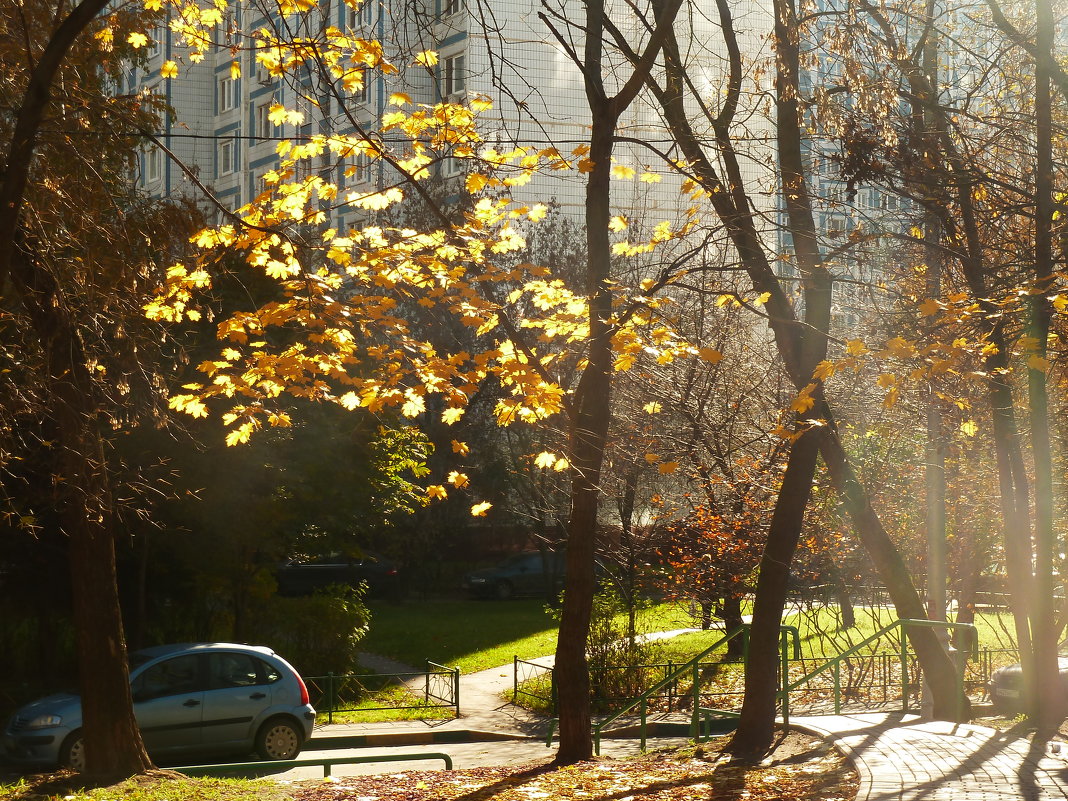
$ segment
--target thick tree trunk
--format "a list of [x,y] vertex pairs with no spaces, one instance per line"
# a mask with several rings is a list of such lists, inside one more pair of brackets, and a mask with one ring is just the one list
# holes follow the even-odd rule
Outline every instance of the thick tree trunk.
[[1034,645],[1036,674],[1029,711],[1040,732],[1046,735],[1054,733],[1064,718],[1065,698],[1058,667],[1056,613],[1053,597],[1055,548],[1053,466],[1046,367],[1042,364],[1047,355],[1052,313],[1049,296],[1054,284],[1055,266],[1053,257],[1054,173],[1052,142],[1053,135],[1050,57],[1053,53],[1054,17],[1050,0],[1036,0],[1037,37],[1036,82],[1036,141],[1035,256],[1034,263],[1035,291],[1029,298],[1029,333],[1035,344],[1034,361],[1028,367],[1029,411],[1035,479],[1034,515],[1035,567],[1035,600],[1031,628]]
[[785,605],[790,568],[797,545],[815,473],[822,429],[816,428],[805,432],[792,446],[760,564],[745,676],[745,692],[738,727],[730,743],[730,750],[736,757],[748,760],[760,757],[767,752],[772,743],[775,716],[777,679],[780,661],[778,649],[782,614]]
[[111,502],[102,439],[97,427],[96,390],[91,379],[81,343],[51,274],[34,264],[25,254],[16,250],[10,276],[37,332],[47,361],[48,387],[61,455],[61,474],[57,480],[59,516],[63,532],[69,539],[69,557],[83,715],[88,774],[119,779],[152,768],[134,717],[117,585]]
[[[570,429],[571,511],[569,522],[566,585],[556,654],[555,673],[557,688],[560,741],[557,761],[566,765],[592,757],[589,674],[586,653],[594,587],[594,548],[600,496],[600,476],[611,411],[610,403],[612,358],[610,322],[611,296],[608,285],[611,262],[609,233],[611,157],[616,118],[607,99],[593,97],[590,104],[593,120],[589,149],[593,167],[588,177],[586,204],[587,244],[587,290],[590,330],[587,364],[577,389],[575,416]],[[591,24],[599,28],[596,3],[590,3]],[[587,63],[599,64],[599,57],[587,54]]]

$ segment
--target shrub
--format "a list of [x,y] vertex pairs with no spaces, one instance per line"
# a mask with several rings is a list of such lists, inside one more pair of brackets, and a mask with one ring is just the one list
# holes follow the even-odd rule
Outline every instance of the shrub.
[[274,596],[266,600],[261,610],[248,625],[251,641],[270,646],[289,661],[305,676],[322,676],[328,673],[343,674],[357,671],[359,644],[368,629],[370,614],[363,602],[363,593],[349,588],[335,587],[314,595],[305,597],[288,597]]

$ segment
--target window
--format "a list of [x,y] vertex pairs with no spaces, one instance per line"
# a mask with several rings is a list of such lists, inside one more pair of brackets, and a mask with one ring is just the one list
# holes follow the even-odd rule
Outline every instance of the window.
[[361,26],[370,28],[374,22],[375,0],[364,0],[359,7],[356,13],[356,23]]
[[359,69],[362,76],[362,87],[358,90],[354,90],[352,94],[353,100],[357,102],[367,102],[369,99],[369,85],[371,78],[371,74],[367,67],[360,67]]
[[269,139],[274,136],[275,130],[274,124],[270,119],[270,113],[272,102],[267,102],[257,106],[256,113],[256,124],[255,133],[258,138],[262,140]]
[[462,171],[462,161],[454,156],[449,156],[444,158],[441,164],[441,174],[446,177],[458,176]]
[[441,16],[444,18],[458,13],[465,8],[466,4],[465,0],[442,0],[442,9]]
[[209,689],[222,689],[238,687],[249,687],[267,683],[265,677],[261,676],[261,661],[247,654],[235,653],[210,653],[209,658],[209,674],[210,682]]
[[167,660],[148,668],[134,683],[131,689],[135,701],[141,702],[162,697],[196,692],[203,688],[199,679],[199,658],[194,655],[186,655]]
[[220,113],[235,109],[238,105],[238,81],[230,77],[224,77],[219,80],[218,87],[218,109]]
[[153,30],[150,39],[150,43],[147,55],[151,58],[159,56],[162,52],[166,34],[166,28],[157,25]]
[[231,138],[223,140],[220,144],[218,154],[218,166],[217,175],[222,176],[231,174],[237,170],[237,146],[235,140]]
[[444,92],[445,96],[449,97],[464,91],[466,87],[465,55],[462,54],[445,58],[443,64]]
[[366,153],[360,152],[347,156],[343,163],[342,168],[343,175],[346,179],[345,184],[350,185],[365,184],[371,182],[371,159]]
[[152,183],[159,181],[162,176],[162,151],[157,147],[150,147],[145,154],[145,182]]

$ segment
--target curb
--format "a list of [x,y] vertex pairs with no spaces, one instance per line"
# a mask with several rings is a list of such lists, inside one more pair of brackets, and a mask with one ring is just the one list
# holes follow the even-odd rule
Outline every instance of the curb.
[[306,742],[306,747],[327,749],[383,747],[481,742],[528,740],[536,740],[540,737],[515,733],[469,729],[454,729],[439,731],[408,731],[373,733],[358,735],[341,735],[313,736]]

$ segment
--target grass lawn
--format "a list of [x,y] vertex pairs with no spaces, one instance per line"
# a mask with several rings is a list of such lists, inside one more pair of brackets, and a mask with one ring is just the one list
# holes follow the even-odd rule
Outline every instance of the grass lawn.
[[[369,633],[361,643],[361,650],[381,655],[421,668],[427,659],[468,673],[512,663],[515,654],[524,660],[555,653],[558,622],[547,612],[544,600],[525,599],[508,601],[468,600],[413,602],[402,604],[370,603],[372,615]],[[692,626],[685,605],[659,604],[641,611],[638,625],[642,631],[655,631]]]

